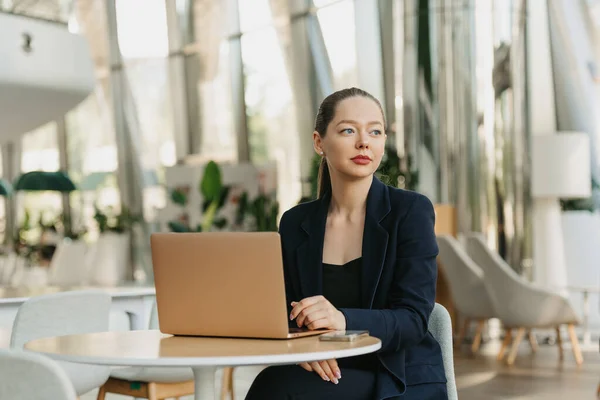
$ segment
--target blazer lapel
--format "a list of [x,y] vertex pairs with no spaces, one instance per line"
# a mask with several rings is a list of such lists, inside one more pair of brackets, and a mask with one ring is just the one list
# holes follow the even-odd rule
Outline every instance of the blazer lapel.
[[308,214],[305,220],[301,223],[301,227],[307,235],[306,239],[297,249],[296,255],[297,259],[298,275],[300,279],[300,285],[302,293],[302,298],[309,297],[322,294],[322,261],[324,237],[328,210],[330,199],[330,195],[328,192],[324,197],[319,200],[316,207],[313,212]]
[[367,199],[367,207],[363,234],[362,255],[363,259],[362,274],[362,304],[363,308],[370,309],[373,303],[375,294],[385,262],[389,236],[387,231],[380,224],[383,219],[391,210],[388,190],[384,184],[374,177]]

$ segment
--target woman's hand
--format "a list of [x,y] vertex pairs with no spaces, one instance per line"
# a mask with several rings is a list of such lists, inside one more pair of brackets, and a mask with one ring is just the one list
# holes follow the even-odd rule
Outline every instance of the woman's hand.
[[299,327],[305,326],[310,330],[323,329],[346,330],[346,321],[344,315],[338,310],[326,299],[322,296],[307,297],[299,302],[292,302],[292,310],[290,316],[290,320],[296,319],[297,325]]
[[307,362],[301,363],[298,365],[309,372],[315,371],[323,380],[333,382],[334,384],[338,384],[341,377],[341,372],[335,359],[321,361],[306,363]]

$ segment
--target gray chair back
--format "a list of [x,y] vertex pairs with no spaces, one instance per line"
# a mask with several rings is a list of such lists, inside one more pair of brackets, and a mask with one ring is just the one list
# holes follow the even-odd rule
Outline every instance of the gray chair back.
[[[109,315],[111,304],[111,298],[109,294],[98,290],[74,291],[44,295],[33,297],[23,303],[19,308],[13,324],[10,347],[14,349],[22,349],[25,343],[32,340],[47,337],[98,332],[109,330]],[[105,366],[78,364],[61,361],[57,363],[64,369],[75,388],[77,395],[83,394],[103,384],[109,378],[110,368]]]
[[64,370],[54,361],[46,357],[36,353],[19,350],[3,349],[0,352],[0,399],[29,400],[43,400],[50,399],[73,400],[77,398],[74,388]]
[[428,329],[441,346],[444,367],[447,383],[448,400],[457,400],[458,397],[455,378],[453,358],[453,343],[452,332],[453,332],[451,319],[447,310],[441,305],[436,303],[429,319]]
[[557,291],[546,288],[530,282],[516,273],[497,252],[488,247],[481,233],[470,233],[466,235],[467,241],[467,251],[469,255],[483,270],[486,278],[485,282],[497,315],[507,327],[552,327],[565,323],[579,324],[579,319],[567,298]]
[[464,248],[458,240],[449,235],[438,235],[437,239],[439,250],[439,258],[450,286],[450,290],[454,304],[458,311],[465,317],[475,319],[485,319],[494,317],[495,313],[489,292],[485,284],[485,274],[481,267],[471,259]]

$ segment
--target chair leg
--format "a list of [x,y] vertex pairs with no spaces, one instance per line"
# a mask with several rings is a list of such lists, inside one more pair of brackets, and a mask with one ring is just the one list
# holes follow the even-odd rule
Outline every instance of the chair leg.
[[156,383],[154,382],[149,382],[148,385],[148,400],[160,400],[158,399]]
[[[105,400],[106,392],[106,388],[103,384],[99,389],[97,397],[97,400]],[[79,400],[79,398],[77,399]]]
[[555,329],[556,333],[556,341],[559,351],[559,357],[560,361],[563,361],[564,359],[564,355],[563,346],[560,328],[560,324],[558,327],[557,325]]
[[568,324],[568,330],[570,338],[572,344],[573,352],[577,364],[580,365],[583,363],[583,359],[578,339],[576,335],[575,328],[573,324]]
[[518,330],[510,352],[506,361],[508,365],[513,365],[517,354],[519,345],[523,338],[525,334],[526,330],[524,327],[522,327],[518,329]]
[[504,358],[505,353],[512,340],[512,328],[507,328],[505,333],[505,337],[502,343],[501,347],[497,356],[497,360],[500,361]]
[[528,337],[531,348],[533,353],[536,353],[538,349],[538,343],[536,338],[532,330],[528,330]]
[[221,400],[227,400],[229,396],[229,398],[234,399],[233,380],[233,367],[228,367],[223,369],[222,387],[221,392]]
[[470,319],[468,318],[464,318],[463,324],[462,324],[455,341],[455,347],[460,347],[465,336],[467,334],[470,323]]
[[477,353],[480,347],[482,336],[483,329],[485,325],[485,320],[477,320],[477,324],[475,336],[471,347],[471,351],[474,353]]

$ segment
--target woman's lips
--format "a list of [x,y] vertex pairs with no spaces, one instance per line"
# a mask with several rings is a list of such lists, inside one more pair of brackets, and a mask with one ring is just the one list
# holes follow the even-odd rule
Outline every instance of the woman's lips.
[[371,161],[371,160],[368,156],[364,156],[360,155],[351,159],[353,162],[359,165],[366,165],[370,163]]

